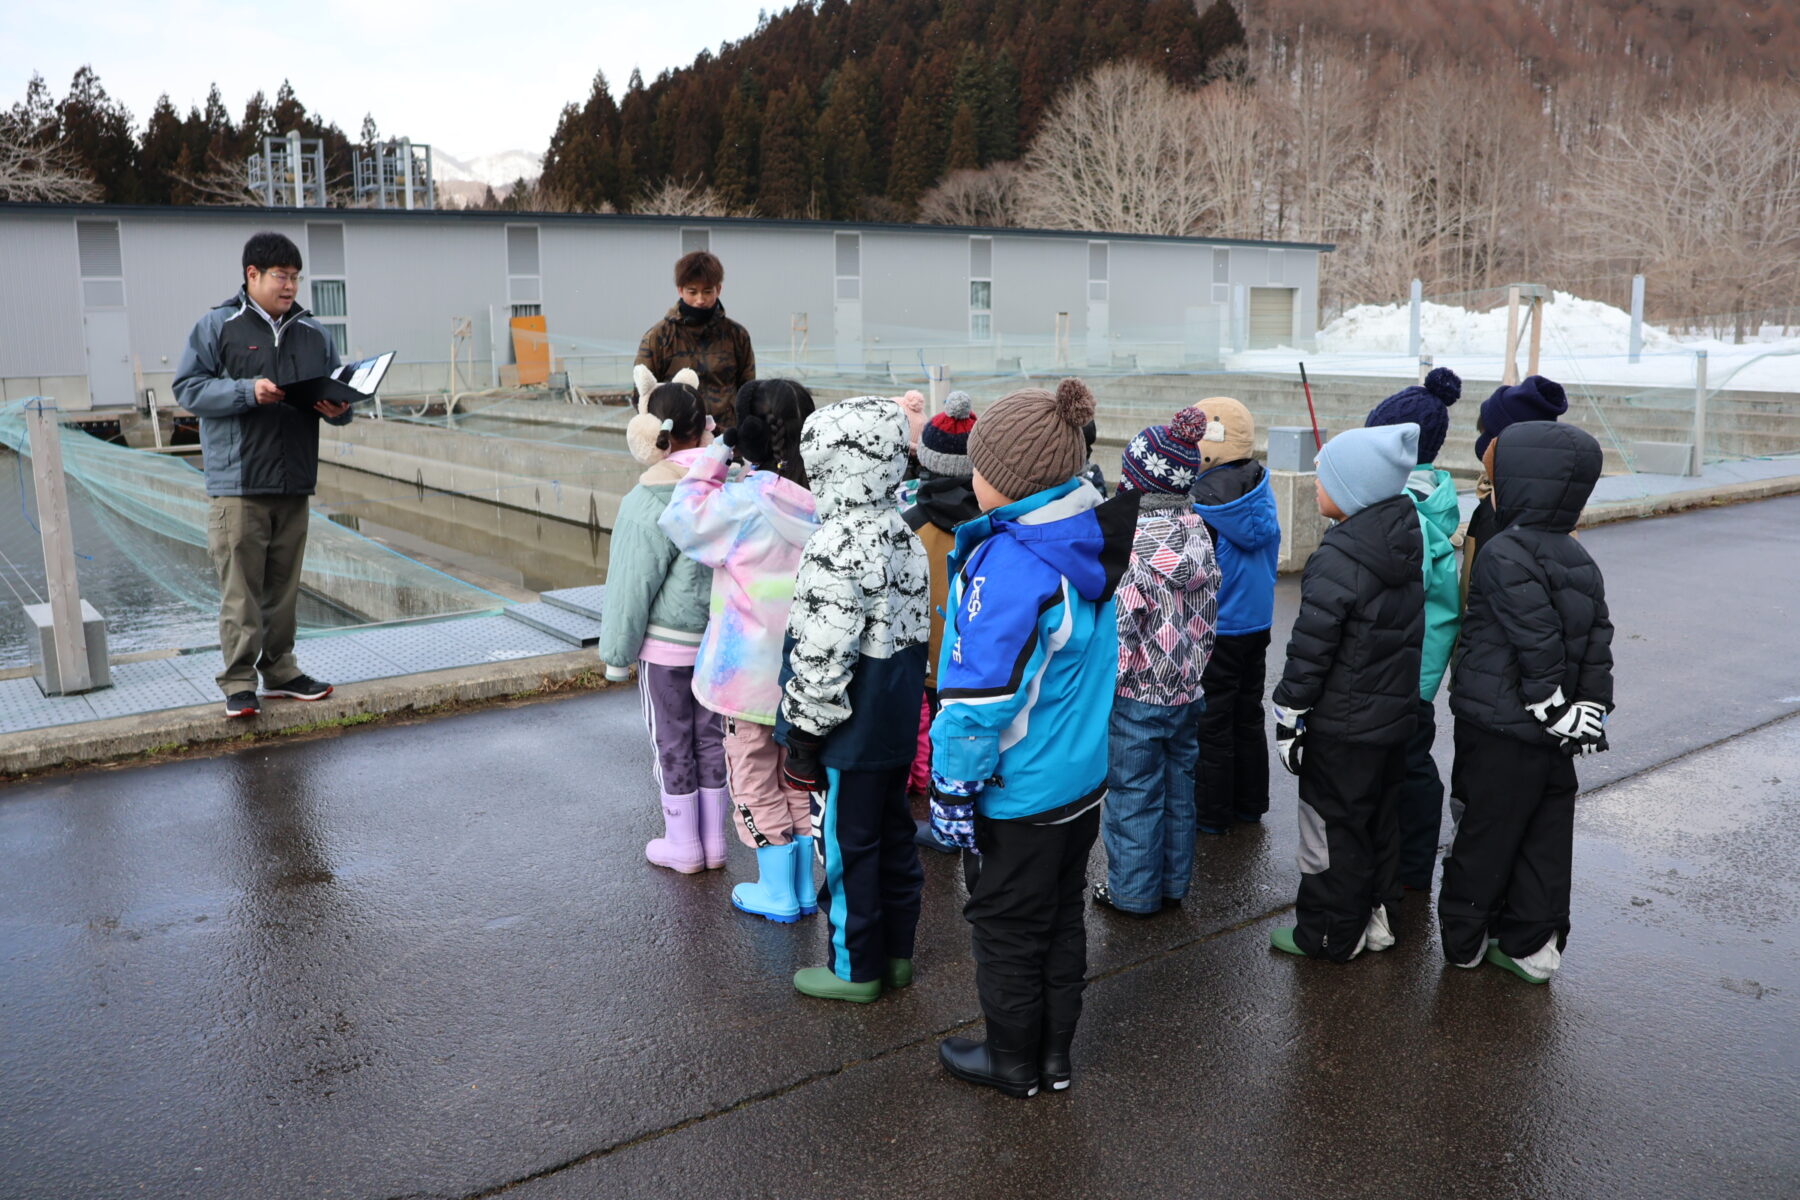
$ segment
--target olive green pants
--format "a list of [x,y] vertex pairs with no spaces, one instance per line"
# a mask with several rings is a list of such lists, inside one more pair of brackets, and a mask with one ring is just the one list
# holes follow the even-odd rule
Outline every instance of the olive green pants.
[[302,495],[211,497],[208,519],[209,552],[220,582],[219,632],[224,669],[215,679],[225,695],[256,689],[258,673],[266,687],[286,684],[300,674],[295,653],[296,611],[309,518],[309,497]]

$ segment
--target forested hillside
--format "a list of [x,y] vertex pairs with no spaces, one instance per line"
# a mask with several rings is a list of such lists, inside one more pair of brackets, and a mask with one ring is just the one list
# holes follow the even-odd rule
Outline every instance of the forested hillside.
[[753,34],[648,83],[635,73],[617,104],[600,75],[584,103],[567,107],[546,153],[538,201],[556,207],[629,209],[666,181],[711,186],[721,206],[772,216],[909,218],[919,197],[947,171],[1014,159],[1029,142],[1053,99],[1073,80],[1102,63],[1126,58],[1146,62],[1176,84],[1198,83],[1216,60],[1242,44],[1243,30],[1227,0],[1197,14],[1191,0],[825,0],[800,4],[765,20]]

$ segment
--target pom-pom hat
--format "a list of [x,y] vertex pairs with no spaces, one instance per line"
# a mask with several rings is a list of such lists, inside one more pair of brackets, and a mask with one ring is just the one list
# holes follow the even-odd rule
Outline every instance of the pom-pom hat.
[[1553,380],[1534,374],[1514,385],[1499,387],[1481,406],[1479,413],[1480,434],[1475,445],[1476,458],[1483,459],[1489,443],[1511,424],[1532,421],[1554,421],[1568,410],[1565,389]]
[[1081,429],[1094,415],[1094,395],[1083,381],[1074,377],[1062,379],[1054,392],[1029,387],[1008,395],[989,407],[969,435],[968,450],[973,471],[1001,494],[1015,501],[1072,479],[1086,463],[1086,446]]
[[1365,427],[1390,426],[1411,423],[1419,426],[1418,454],[1420,463],[1434,463],[1448,432],[1449,420],[1447,409],[1460,398],[1462,387],[1461,379],[1447,367],[1437,367],[1428,373],[1423,384],[1406,388],[1382,401],[1371,410],[1365,421]]
[[1179,411],[1168,424],[1149,426],[1133,438],[1122,456],[1120,489],[1149,493],[1186,494],[1200,470],[1201,443],[1207,431],[1208,419],[1204,411],[1191,407]]
[[945,399],[944,410],[930,418],[919,438],[917,456],[921,466],[935,475],[956,478],[969,478],[973,473],[968,451],[968,439],[977,421],[971,410],[971,399],[967,392],[952,391]]

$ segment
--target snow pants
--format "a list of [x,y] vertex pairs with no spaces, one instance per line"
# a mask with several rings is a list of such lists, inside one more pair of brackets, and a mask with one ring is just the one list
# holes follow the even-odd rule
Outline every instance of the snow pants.
[[1355,743],[1307,734],[1299,777],[1300,870],[1295,943],[1306,955],[1344,963],[1354,955],[1376,905],[1398,903],[1398,800],[1405,773],[1406,744],[1384,746]]
[[1081,815],[1060,824],[1036,825],[1017,820],[997,821],[978,816],[976,826],[980,857],[965,854],[970,894],[963,913],[971,925],[978,994],[983,1012],[991,1026],[1002,1024],[1037,1035],[1074,1030],[1080,1016],[1086,969],[1085,900],[1086,866],[1101,823],[1099,804]]
[[1455,754],[1451,787],[1453,808],[1461,808],[1451,849],[1445,860],[1438,904],[1441,941],[1447,962],[1467,963],[1481,953],[1488,937],[1498,938],[1502,952],[1515,959],[1530,957],[1554,937],[1560,951],[1569,933],[1574,805],[1578,784],[1574,763],[1559,747],[1528,743],[1499,735],[1459,718],[1454,727]]
[[888,958],[912,959],[924,878],[906,793],[909,766],[877,771],[844,771],[827,768],[827,791],[815,794],[816,849],[824,863],[825,877],[819,896],[819,907],[826,917],[830,936],[829,966],[838,977],[856,983],[883,978]]
[[1194,777],[1197,824],[1216,830],[1227,829],[1234,819],[1258,819],[1269,810],[1269,751],[1263,717],[1263,700],[1270,632],[1265,632],[1217,637],[1201,680],[1205,703],[1196,722],[1198,747]]

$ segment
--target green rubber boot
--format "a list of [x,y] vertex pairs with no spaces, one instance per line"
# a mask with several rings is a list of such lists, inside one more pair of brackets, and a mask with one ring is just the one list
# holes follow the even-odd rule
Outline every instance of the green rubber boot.
[[1270,943],[1273,948],[1289,954],[1305,957],[1305,953],[1297,944],[1294,939],[1295,928],[1291,927],[1281,927],[1272,930],[1270,937]]
[[868,1004],[878,999],[882,992],[882,981],[851,982],[842,979],[827,967],[804,968],[794,973],[793,984],[797,991],[816,998]]
[[1489,942],[1485,957],[1487,962],[1506,969],[1528,983],[1539,985],[1548,983],[1550,976],[1546,973],[1542,974],[1535,972],[1527,965],[1505,954],[1500,948],[1498,940]]
[[885,986],[891,989],[903,989],[913,983],[914,973],[912,959],[889,958],[887,962],[884,980]]

